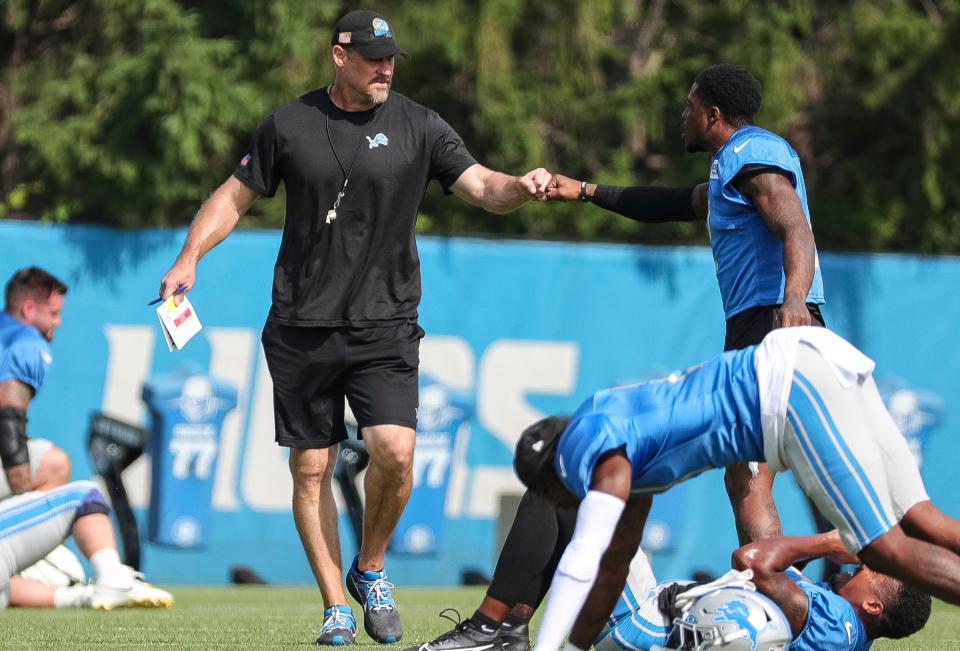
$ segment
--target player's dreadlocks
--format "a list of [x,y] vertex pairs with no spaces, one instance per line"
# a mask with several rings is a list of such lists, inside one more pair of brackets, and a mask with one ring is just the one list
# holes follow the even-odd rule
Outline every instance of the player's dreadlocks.
[[726,120],[732,125],[738,127],[744,124],[751,123],[762,102],[761,84],[746,68],[730,64],[718,64],[706,68],[699,73],[695,79],[697,87],[695,93],[704,104],[718,107]]

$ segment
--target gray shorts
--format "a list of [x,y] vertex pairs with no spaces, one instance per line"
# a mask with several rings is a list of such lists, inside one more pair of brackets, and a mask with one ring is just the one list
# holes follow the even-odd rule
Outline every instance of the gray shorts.
[[798,346],[794,376],[788,403],[786,425],[781,443],[781,457],[794,474],[796,480],[820,511],[838,529],[846,549],[855,554],[892,528],[913,505],[928,499],[915,459],[905,439],[885,407],[872,375],[858,385],[844,387],[821,354],[809,345],[802,344]]
[[11,497],[0,502],[0,605],[6,606],[9,601],[9,580],[11,576],[32,565],[47,555],[69,535],[78,512],[90,492],[97,489],[97,485],[90,481],[75,481],[48,491],[34,491]]

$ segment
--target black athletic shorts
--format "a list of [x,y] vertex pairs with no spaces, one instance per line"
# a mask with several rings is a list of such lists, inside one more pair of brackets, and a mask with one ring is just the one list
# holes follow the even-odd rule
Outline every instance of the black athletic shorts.
[[[777,327],[779,320],[779,310],[782,305],[766,305],[750,308],[735,315],[726,321],[726,333],[724,347],[724,351],[736,350],[760,343],[764,337]],[[811,317],[811,325],[824,327],[825,325],[819,305],[808,303],[807,307]]]
[[299,327],[276,324],[268,320],[261,335],[266,360],[273,381],[276,440],[280,445],[295,448],[326,448],[348,438],[344,420],[344,397],[348,400],[360,428],[386,424],[399,425],[415,429],[418,398],[419,343],[425,332],[414,322],[368,327]]

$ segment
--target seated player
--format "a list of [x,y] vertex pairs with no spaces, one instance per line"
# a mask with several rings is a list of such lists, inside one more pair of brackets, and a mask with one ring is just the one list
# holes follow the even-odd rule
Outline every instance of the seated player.
[[929,500],[909,448],[884,407],[872,377],[874,363],[840,337],[822,328],[798,327],[773,331],[760,345],[724,354],[684,373],[658,381],[600,391],[583,404],[568,424],[549,418],[526,429],[517,445],[516,471],[525,485],[559,505],[580,503],[574,534],[558,565],[537,643],[537,651],[555,650],[571,627],[569,646],[583,649],[595,639],[623,588],[629,563],[638,548],[652,495],[708,469],[740,461],[766,461],[773,471],[791,469],[802,489],[837,528],[846,549],[868,567],[949,602],[960,605],[960,522],[940,512]]
[[[861,566],[857,571],[834,575],[828,583],[812,583],[791,564],[807,559],[831,558],[841,564],[858,562],[842,545],[838,532],[834,531],[812,536],[772,538],[743,546],[733,553],[733,565],[740,570],[751,570],[751,580],[757,591],[775,604],[786,619],[792,639],[787,648],[793,651],[818,651],[824,649],[859,651],[868,649],[872,640],[883,637],[898,639],[912,635],[924,626],[931,612],[931,597],[904,585],[899,581]],[[672,647],[676,640],[667,640],[678,610],[670,602],[686,587],[676,583],[658,584],[642,550],[631,562],[626,585],[601,635],[594,643],[597,651],[646,651],[655,647]]]
[[65,452],[47,440],[29,438],[26,431],[27,407],[42,385],[52,359],[49,344],[61,322],[61,313],[67,288],[62,282],[42,269],[31,267],[16,272],[5,287],[5,309],[0,314],[0,458],[4,472],[0,474],[0,499],[32,490],[43,490],[64,484],[70,476],[70,461]]
[[[107,610],[122,607],[170,607],[173,603],[172,595],[143,581],[139,574],[131,568],[121,564],[115,545],[112,526],[108,516],[109,507],[94,483],[86,481],[75,481],[49,491],[36,491],[9,498],[0,503],[0,609],[9,606],[32,607],[86,607]],[[15,575],[44,557],[72,533],[80,550],[90,562],[96,579],[90,584],[56,588]]]

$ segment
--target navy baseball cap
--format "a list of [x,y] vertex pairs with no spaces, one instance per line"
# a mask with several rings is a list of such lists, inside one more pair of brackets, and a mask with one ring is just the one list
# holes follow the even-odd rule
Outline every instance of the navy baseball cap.
[[352,48],[368,59],[378,59],[399,54],[407,58],[410,56],[396,44],[393,33],[386,19],[378,13],[364,9],[351,11],[339,19],[335,25],[331,41],[331,46],[336,45]]
[[571,420],[566,417],[553,416],[539,421],[528,427],[521,435],[517,443],[514,464],[515,470],[521,482],[528,487],[534,483],[543,470],[554,458],[553,452],[556,447],[561,435]]

